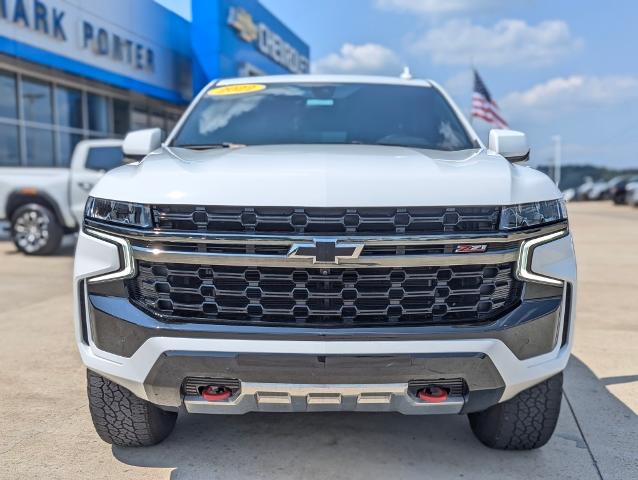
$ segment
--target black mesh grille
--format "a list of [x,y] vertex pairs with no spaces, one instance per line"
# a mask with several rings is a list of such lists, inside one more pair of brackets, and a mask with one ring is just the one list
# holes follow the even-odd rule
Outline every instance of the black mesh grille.
[[421,325],[463,323],[489,320],[515,305],[520,297],[520,283],[513,278],[513,264],[391,268],[315,268],[247,267],[151,263],[139,261],[137,278],[130,281],[131,297],[139,306],[168,321],[328,327],[341,327],[375,325]]
[[498,229],[499,207],[464,207],[350,208],[241,207],[214,207],[179,205],[165,205],[153,207],[155,226],[164,231],[193,231],[225,233],[284,234],[288,233],[316,235],[363,234],[435,234],[445,232],[492,232]]

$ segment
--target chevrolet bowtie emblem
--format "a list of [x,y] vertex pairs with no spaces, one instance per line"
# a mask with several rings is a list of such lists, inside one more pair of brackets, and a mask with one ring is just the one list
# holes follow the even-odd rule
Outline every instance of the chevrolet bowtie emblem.
[[238,35],[245,41],[251,43],[258,38],[258,28],[249,12],[240,7],[230,7],[227,23],[236,30]]
[[340,243],[333,239],[316,239],[311,243],[297,243],[292,245],[288,253],[288,258],[295,259],[312,259],[313,263],[327,263],[338,264],[340,260],[358,258],[363,248],[363,244]]

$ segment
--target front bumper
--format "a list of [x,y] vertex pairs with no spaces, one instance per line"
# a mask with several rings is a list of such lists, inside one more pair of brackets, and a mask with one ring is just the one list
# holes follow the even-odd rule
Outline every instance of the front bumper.
[[426,403],[409,393],[409,385],[404,383],[392,384],[325,384],[319,385],[297,384],[247,383],[242,382],[241,393],[225,402],[210,402],[199,397],[184,397],[184,404],[188,413],[226,414],[242,414],[255,411],[268,412],[306,412],[339,411],[374,412],[391,411],[411,415],[434,414],[459,414],[465,405],[463,396],[450,397],[439,403]]
[[[179,407],[183,401],[188,411],[206,413],[245,413],[249,411],[397,411],[407,414],[452,413],[481,410],[498,401],[504,389],[503,380],[487,355],[475,353],[451,354],[406,354],[322,355],[275,353],[237,353],[168,351],[160,356],[145,380],[145,394],[151,402],[168,407]],[[211,377],[219,379],[238,377],[241,381],[228,401],[211,403],[192,393],[193,389],[183,385],[184,379],[202,379],[201,384],[205,384]],[[423,379],[418,384],[431,383],[443,384],[462,383],[464,388],[453,388],[447,400],[438,404],[428,404],[417,399],[415,379]]]
[[[571,236],[567,235],[535,247],[525,266],[526,271],[560,280],[564,285],[557,287],[528,283],[523,303],[496,322],[478,327],[349,329],[325,330],[245,327],[178,325],[159,322],[133,306],[118,289],[118,281],[88,286],[87,279],[122,269],[124,263],[121,248],[111,242],[80,232],[75,263],[77,341],[82,358],[87,367],[126,387],[140,397],[169,408],[185,405],[190,412],[241,413],[248,411],[376,410],[409,413],[456,413],[480,410],[513,397],[521,391],[563,370],[569,357],[574,313],[576,269]],[[181,387],[184,377],[193,375],[238,378],[242,381],[241,393],[222,406],[203,405],[200,399],[183,397]],[[467,383],[467,393],[438,407],[420,405],[409,392],[409,381],[461,378]],[[318,402],[312,398],[325,398]]]

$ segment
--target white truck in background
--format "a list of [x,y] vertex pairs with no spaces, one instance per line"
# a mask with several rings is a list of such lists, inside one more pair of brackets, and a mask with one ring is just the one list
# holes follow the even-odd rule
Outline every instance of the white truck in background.
[[0,221],[4,220],[9,223],[10,236],[19,251],[31,255],[45,255],[53,253],[58,249],[65,234],[77,232],[83,218],[84,208],[89,192],[103,174],[123,163],[122,141],[115,139],[101,139],[80,141],[74,151],[69,168],[49,167],[44,168],[8,167],[0,167]]

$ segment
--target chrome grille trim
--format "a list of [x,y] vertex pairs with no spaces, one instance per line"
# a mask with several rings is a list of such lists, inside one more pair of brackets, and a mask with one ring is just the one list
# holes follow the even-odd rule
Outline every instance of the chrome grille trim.
[[[165,250],[136,246],[132,246],[134,259],[155,262],[190,264],[244,266],[271,266],[304,267],[314,266],[312,260],[300,258],[290,258],[286,255],[232,254],[227,253],[187,252]],[[518,259],[518,250],[500,253],[458,254],[428,254],[422,255],[364,256],[352,259],[339,260],[339,264],[327,264],[332,268],[345,268],[354,266],[363,267],[388,267],[462,265],[491,264],[513,262]],[[323,265],[317,262],[316,266]]]
[[[169,236],[150,231],[141,231],[137,229],[87,221],[86,232],[98,236],[104,234],[118,234],[127,245],[132,257],[137,260],[172,263],[197,263],[209,265],[282,266],[301,267],[314,265],[311,259],[291,258],[283,252],[282,247],[289,248],[301,241],[311,241],[322,237],[284,236],[280,237],[245,235],[207,235],[203,237],[187,235]],[[496,235],[477,234],[471,235],[439,235],[419,237],[394,236],[390,237],[348,236],[335,239],[340,243],[357,243],[363,245],[363,251],[371,246],[370,253],[365,253],[357,258],[340,260],[339,267],[387,267],[476,264],[513,262],[518,260],[520,253],[520,245],[526,241],[566,230],[566,223],[562,222],[527,231]],[[439,253],[380,255],[374,254],[374,249],[386,246],[394,248],[400,253],[402,247],[411,247],[448,246],[459,244],[486,244],[494,246],[484,253]],[[235,247],[247,253],[229,253],[228,249]],[[224,246],[222,253],[215,253],[214,244]],[[179,249],[187,244],[192,245],[197,251]]]
[[[144,230],[90,220],[85,220],[85,226],[91,229],[119,235],[133,240],[175,243],[212,243],[245,245],[249,244],[290,245],[305,240],[310,241],[322,235],[270,235],[248,234],[220,234],[201,232],[172,232],[168,233],[157,230]],[[518,241],[533,238],[567,228],[567,222],[558,223],[523,231],[510,233],[459,233],[431,235],[338,235],[339,240],[345,242],[360,242],[371,245],[418,245],[468,243],[502,243]]]

